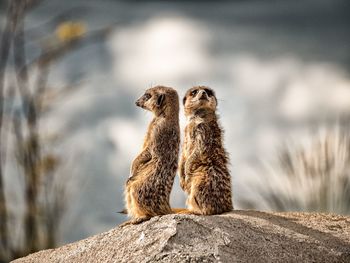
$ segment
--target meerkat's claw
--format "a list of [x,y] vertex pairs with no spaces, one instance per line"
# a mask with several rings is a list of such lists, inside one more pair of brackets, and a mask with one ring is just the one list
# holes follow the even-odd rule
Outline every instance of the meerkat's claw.
[[123,227],[129,225],[134,225],[139,224],[143,222],[147,221],[151,218],[149,217],[140,217],[142,218],[138,218],[130,220],[129,220],[119,225],[119,227]]
[[130,224],[130,220],[129,220],[125,222],[121,224],[120,223],[118,227],[122,227],[121,228],[125,226]]

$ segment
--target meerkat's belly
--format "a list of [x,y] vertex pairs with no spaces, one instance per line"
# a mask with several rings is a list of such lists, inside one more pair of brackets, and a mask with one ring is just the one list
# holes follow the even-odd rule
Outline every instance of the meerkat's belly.
[[217,171],[211,167],[202,166],[195,169],[191,181],[191,191],[188,198],[187,203],[188,207],[192,210],[201,214],[217,214],[233,210],[232,202],[231,193],[231,187],[230,178],[228,173],[222,173],[219,171]]

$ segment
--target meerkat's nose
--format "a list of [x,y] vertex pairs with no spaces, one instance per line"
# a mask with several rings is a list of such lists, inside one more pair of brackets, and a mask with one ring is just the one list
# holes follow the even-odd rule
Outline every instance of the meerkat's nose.
[[140,107],[140,103],[138,99],[135,103],[136,106]]
[[205,90],[201,90],[199,93],[199,99],[208,99],[208,98],[207,94]]

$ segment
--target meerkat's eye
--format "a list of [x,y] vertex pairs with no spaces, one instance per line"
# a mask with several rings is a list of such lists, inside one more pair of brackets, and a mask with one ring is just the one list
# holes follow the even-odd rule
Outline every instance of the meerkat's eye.
[[208,89],[205,89],[205,91],[209,97],[210,97],[214,95],[212,90]]
[[195,96],[198,92],[198,90],[193,90],[191,93],[192,96]]
[[148,93],[147,92],[144,96],[146,100],[149,100],[151,98],[151,94]]

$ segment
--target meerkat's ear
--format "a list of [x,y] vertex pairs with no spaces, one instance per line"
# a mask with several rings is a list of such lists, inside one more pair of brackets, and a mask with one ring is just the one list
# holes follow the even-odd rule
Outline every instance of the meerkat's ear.
[[158,107],[161,106],[164,100],[165,96],[164,94],[160,94],[157,99],[157,105]]
[[184,96],[183,101],[183,106],[185,104],[186,100],[186,96]]

